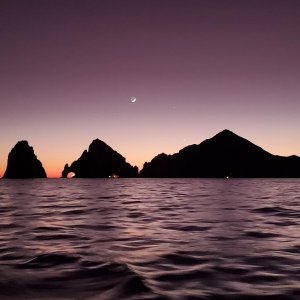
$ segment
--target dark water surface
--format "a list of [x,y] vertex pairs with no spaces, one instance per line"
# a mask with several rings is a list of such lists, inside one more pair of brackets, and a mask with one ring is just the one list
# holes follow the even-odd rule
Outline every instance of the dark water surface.
[[179,299],[300,299],[300,180],[294,179],[273,180],[259,179],[222,179],[217,180],[195,179],[57,179],[37,180],[0,180],[0,299]]

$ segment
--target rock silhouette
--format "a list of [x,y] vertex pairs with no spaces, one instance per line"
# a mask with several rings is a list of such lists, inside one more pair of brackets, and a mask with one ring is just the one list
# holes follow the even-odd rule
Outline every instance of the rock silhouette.
[[41,162],[37,158],[32,147],[30,147],[27,141],[19,141],[14,147],[8,155],[8,159],[7,168],[4,174],[3,178],[19,179],[24,178],[47,178],[46,174]]
[[96,138],[90,145],[88,151],[84,151],[79,159],[73,162],[70,167],[67,163],[62,172],[62,177],[66,178],[70,172],[75,173],[74,177],[79,178],[96,178],[119,177],[138,177],[138,168],[132,166],[126,162],[125,158],[102,141]]
[[287,157],[277,156],[271,154],[247,140],[239,136],[228,130],[224,130],[213,137],[204,141],[198,145],[191,145],[184,148],[177,153],[172,155],[160,154],[154,158],[149,163],[145,163],[143,168],[140,173],[140,177],[196,177],[219,178],[225,177],[250,178],[267,178],[300,177],[300,157],[294,156]]

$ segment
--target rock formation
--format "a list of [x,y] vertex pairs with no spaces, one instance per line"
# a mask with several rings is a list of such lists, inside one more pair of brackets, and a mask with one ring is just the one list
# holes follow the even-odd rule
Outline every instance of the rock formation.
[[4,174],[3,178],[9,178],[13,179],[24,178],[47,178],[46,174],[41,162],[37,158],[32,147],[30,147],[27,141],[19,141],[14,147],[8,155],[8,159],[7,168]]
[[67,163],[62,172],[62,177],[66,178],[70,172],[75,173],[74,177],[79,178],[97,178],[120,177],[138,177],[138,167],[133,167],[125,161],[125,158],[102,141],[96,138],[90,145],[88,151],[84,151],[79,159],[73,162],[70,167]]
[[222,178],[226,177],[253,178],[300,177],[300,158],[296,156],[285,157],[273,155],[243,138],[228,130],[224,130],[213,137],[204,141],[198,145],[192,145],[184,148],[177,153],[171,155],[161,154],[157,156],[149,163],[145,163],[143,168],[140,173],[141,177],[210,177]]

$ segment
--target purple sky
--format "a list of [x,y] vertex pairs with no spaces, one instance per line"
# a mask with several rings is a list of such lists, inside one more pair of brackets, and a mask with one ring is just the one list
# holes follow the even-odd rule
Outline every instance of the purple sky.
[[[0,133],[0,176],[4,173],[8,153],[18,140],[27,139],[42,162],[49,177],[59,176],[64,164],[77,159],[95,137],[101,139],[127,158],[130,163],[140,167],[160,152],[172,154],[188,144],[199,143],[226,128],[248,139],[272,153],[282,155],[300,154],[300,0],[134,0],[18,0],[0,0]],[[130,96],[138,97],[135,103],[130,102]]]

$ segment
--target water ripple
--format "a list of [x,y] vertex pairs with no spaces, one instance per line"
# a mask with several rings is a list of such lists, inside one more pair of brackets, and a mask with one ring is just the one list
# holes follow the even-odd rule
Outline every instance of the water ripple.
[[98,179],[75,180],[0,180],[0,299],[72,299],[111,300],[115,299],[134,300],[186,300],[190,299],[217,300],[283,299],[293,300],[300,299],[300,203],[299,199],[300,179],[284,180],[253,179],[245,180],[167,179],[120,179],[116,180]]

